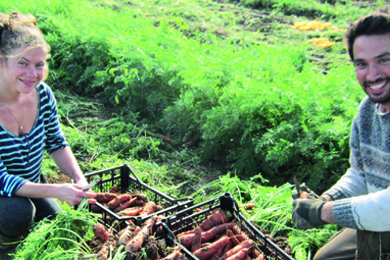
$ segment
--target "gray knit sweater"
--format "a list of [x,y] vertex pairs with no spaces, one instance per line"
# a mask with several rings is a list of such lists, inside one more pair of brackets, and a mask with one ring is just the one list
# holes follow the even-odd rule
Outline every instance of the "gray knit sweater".
[[351,166],[343,176],[332,188],[325,192],[336,200],[334,205],[333,212],[336,221],[340,226],[363,230],[376,231],[390,231],[390,121],[390,112],[384,114],[379,112],[378,105],[366,97],[360,105],[358,113],[353,122],[351,133],[350,145],[351,149],[350,162]]

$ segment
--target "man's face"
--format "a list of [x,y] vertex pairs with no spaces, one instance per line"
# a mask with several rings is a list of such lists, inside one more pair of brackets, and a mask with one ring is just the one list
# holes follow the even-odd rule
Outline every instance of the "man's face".
[[389,111],[390,105],[390,34],[385,34],[383,35],[359,36],[355,41],[353,47],[354,60],[353,61],[355,67],[356,77],[366,94],[368,94],[372,101],[378,103],[387,108],[386,110]]

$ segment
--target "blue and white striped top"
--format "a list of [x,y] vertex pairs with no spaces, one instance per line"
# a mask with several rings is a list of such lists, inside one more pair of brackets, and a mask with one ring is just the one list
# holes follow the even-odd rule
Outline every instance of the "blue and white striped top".
[[37,117],[31,132],[21,136],[16,136],[11,133],[0,124],[0,195],[9,197],[14,196],[15,193],[27,180],[36,183],[40,182],[41,165],[45,149],[49,154],[56,150],[67,146],[64,136],[59,124],[56,101],[50,87],[44,83],[40,83],[37,87],[39,98],[39,105]]

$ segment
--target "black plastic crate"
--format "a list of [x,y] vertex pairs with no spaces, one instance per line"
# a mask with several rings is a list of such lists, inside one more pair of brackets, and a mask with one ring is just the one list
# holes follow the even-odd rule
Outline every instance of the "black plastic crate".
[[[188,208],[162,220],[158,225],[162,225],[164,230],[164,238],[169,246],[179,245],[189,260],[200,260],[183,246],[178,243],[175,236],[183,232],[191,230],[195,228],[217,209],[221,209],[232,214],[233,220],[239,224],[241,229],[257,244],[257,249],[265,255],[267,259],[289,260],[293,260],[293,258],[279,247],[265,235],[242,214],[235,199],[228,193],[211,200],[188,207]],[[203,209],[200,212],[199,209]]]
[[102,180],[91,189],[96,192],[107,192],[114,186],[118,186],[120,193],[131,193],[138,192],[146,194],[149,200],[154,202],[162,206],[164,209],[144,217],[121,217],[109,209],[98,203],[94,204],[102,210],[101,217],[105,224],[110,224],[115,221],[122,223],[131,220],[137,225],[141,225],[153,215],[161,215],[168,216],[174,214],[187,208],[194,204],[194,200],[190,198],[174,199],[142,182],[129,165],[125,164],[120,166],[110,168],[85,174],[86,179],[89,183],[97,179],[101,179]]

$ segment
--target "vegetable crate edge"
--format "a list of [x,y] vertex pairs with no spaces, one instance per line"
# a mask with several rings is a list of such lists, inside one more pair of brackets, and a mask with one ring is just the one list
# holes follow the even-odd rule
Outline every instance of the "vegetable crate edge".
[[176,237],[179,234],[194,229],[217,209],[221,209],[230,213],[235,221],[240,224],[241,228],[248,236],[251,239],[257,244],[257,249],[265,255],[267,259],[290,260],[294,260],[293,258],[274,243],[246,218],[239,209],[238,205],[234,198],[228,193],[226,194],[202,203],[191,206],[164,219],[157,225],[163,225],[164,238],[168,246],[175,246],[179,245],[189,260],[200,260],[189,251],[189,250],[179,243]]
[[[144,217],[122,217],[117,214],[100,203],[96,202],[95,206],[101,209],[102,213],[102,220],[107,224],[117,221],[124,224],[126,221],[131,220],[138,226],[142,225],[145,221],[154,215],[171,215],[183,210],[193,205],[195,201],[191,198],[175,199],[157,190],[141,181],[130,166],[126,164],[106,169],[85,174],[85,177],[89,183],[97,179],[101,180],[91,189],[96,192],[107,192],[114,186],[118,186],[120,193],[129,193],[138,192],[147,193],[148,199],[165,206],[162,210]],[[91,210],[91,204],[90,206],[90,212]]]

